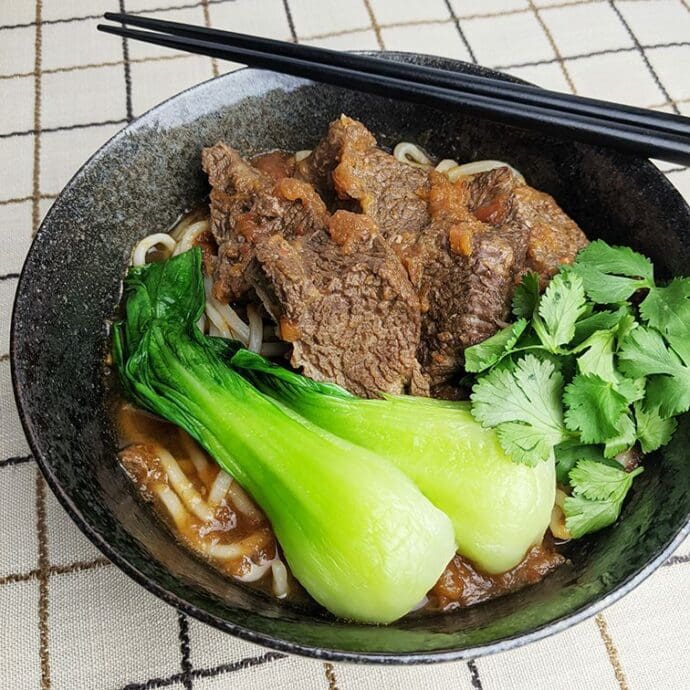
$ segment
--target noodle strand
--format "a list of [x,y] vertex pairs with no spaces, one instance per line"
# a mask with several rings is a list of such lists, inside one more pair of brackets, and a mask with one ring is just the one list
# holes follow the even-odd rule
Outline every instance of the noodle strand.
[[197,238],[209,229],[209,224],[208,220],[202,220],[191,224],[180,237],[177,241],[177,245],[173,251],[173,255],[177,255],[185,252],[192,248]]
[[249,304],[247,307],[247,314],[249,322],[249,328],[250,330],[247,345],[247,349],[253,352],[257,353],[261,352],[263,336],[263,321],[259,312],[255,305]]
[[215,511],[225,497],[233,481],[233,477],[220,468],[209,492],[207,501],[210,508]]
[[205,522],[210,522],[214,517],[212,512],[204,500],[180,468],[175,459],[168,451],[161,446],[157,446],[156,453],[167,475],[170,486],[174,489],[183,503],[189,511]]
[[145,237],[136,245],[132,255],[131,263],[135,266],[143,266],[146,262],[146,257],[149,251],[158,245],[162,245],[168,252],[172,254],[176,246],[175,240],[168,233],[155,233]]
[[189,515],[176,494],[166,484],[156,484],[153,488],[153,492],[167,510],[178,529],[182,530],[189,519]]

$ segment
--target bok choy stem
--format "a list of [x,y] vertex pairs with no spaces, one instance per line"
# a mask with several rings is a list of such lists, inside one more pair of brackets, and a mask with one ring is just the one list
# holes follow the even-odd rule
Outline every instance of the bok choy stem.
[[469,402],[454,402],[407,396],[385,396],[381,399],[363,399],[355,397],[337,385],[317,382],[269,362],[259,355],[242,349],[233,356],[232,364],[261,390],[328,431],[387,458],[409,476],[431,502],[446,513],[453,522],[459,552],[490,574],[505,572],[518,564],[532,545],[540,543],[549,524],[555,498],[556,478],[553,458],[532,467],[514,462],[503,451],[493,430],[485,429],[472,417]]

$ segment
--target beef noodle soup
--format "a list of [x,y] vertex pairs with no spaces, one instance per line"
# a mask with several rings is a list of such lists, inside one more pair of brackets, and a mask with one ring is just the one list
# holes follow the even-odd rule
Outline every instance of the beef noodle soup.
[[[121,464],[139,492],[184,545],[227,576],[280,599],[314,598],[339,616],[384,623],[410,611],[443,611],[472,605],[537,582],[564,562],[558,546],[584,531],[573,512],[580,492],[567,475],[583,456],[576,435],[575,427],[550,425],[550,446],[524,439],[541,423],[528,416],[539,400],[523,405],[509,438],[502,421],[486,423],[481,390],[475,384],[470,411],[468,376],[514,376],[520,393],[527,396],[527,367],[546,367],[543,387],[563,386],[553,362],[568,342],[563,337],[546,357],[528,359],[550,334],[548,313],[538,307],[560,289],[583,292],[575,320],[596,317],[574,272],[562,271],[588,243],[583,233],[550,196],[527,185],[521,173],[502,161],[435,161],[416,145],[405,141],[386,153],[363,124],[342,115],[312,151],[271,151],[246,159],[224,142],[203,150],[202,164],[211,184],[210,203],[183,216],[171,229],[147,235],[133,250],[122,321],[115,329],[114,354],[122,385],[114,394]],[[351,566],[354,598],[367,589],[367,575],[347,553],[347,540],[361,540],[362,553],[381,536],[371,553],[381,560],[382,581],[397,567],[419,587],[417,600],[370,616],[340,599],[333,582]],[[360,470],[370,478],[354,491],[372,504],[371,518],[345,513],[352,494],[342,494],[327,522],[340,522],[341,545],[319,510]],[[633,440],[607,445],[605,465],[632,481],[639,459]],[[405,560],[403,542],[429,529],[428,573]],[[345,458],[335,485],[311,484],[310,473],[339,472],[340,464],[313,457],[330,453]],[[392,499],[391,510],[400,510],[400,536],[384,514],[387,493],[394,484],[406,498]],[[253,404],[273,421],[254,428]],[[565,452],[551,449],[560,443],[575,450],[565,471]],[[215,402],[206,404],[201,378],[206,381]],[[300,462],[288,470],[288,455],[303,453]],[[262,443],[276,459],[263,465]],[[291,428],[303,435],[303,442],[292,443]],[[225,440],[226,427],[235,429],[232,443]],[[302,540],[315,550],[300,553]],[[165,267],[153,276],[152,263]]]

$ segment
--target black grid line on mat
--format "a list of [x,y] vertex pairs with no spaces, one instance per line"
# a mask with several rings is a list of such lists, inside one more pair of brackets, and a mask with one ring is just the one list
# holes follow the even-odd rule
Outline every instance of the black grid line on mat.
[[471,60],[474,64],[478,63],[476,56],[461,26],[461,17],[457,16],[450,1],[451,0],[444,0],[444,3],[450,15],[450,21],[454,24],[459,37],[462,43],[466,49]]
[[609,0],[609,5],[613,10],[624,28],[633,42],[636,50],[639,54],[657,86],[664,97],[671,106],[676,114],[680,113],[678,106],[671,97],[648,58],[645,49],[641,44],[638,38],[616,4],[615,0]]
[[[241,670],[270,663],[286,658],[285,654],[274,652],[268,652],[261,655],[246,657],[238,661],[207,668],[195,669],[188,672],[190,680],[212,678],[229,674]],[[183,671],[169,676],[152,678],[142,683],[133,683],[123,686],[121,690],[153,690],[168,687],[183,680],[186,675]]]
[[[133,119],[131,63],[186,59],[186,54],[131,60],[126,40],[122,43],[122,60],[86,65],[79,65],[43,70],[41,56],[41,40],[44,25],[100,18],[97,14],[46,20],[42,20],[42,0],[36,0],[36,21],[20,24],[0,26],[0,31],[25,27],[36,27],[36,58],[34,71],[13,75],[0,75],[0,79],[9,79],[19,76],[35,78],[34,126],[27,130],[0,133],[0,139],[27,136],[34,137],[34,175],[32,195],[0,200],[0,204],[33,202],[34,229],[37,224],[39,201],[56,197],[40,191],[40,163],[41,135],[45,133],[123,124]],[[43,74],[122,64],[126,103],[126,118],[43,128],[41,120],[41,83]],[[530,7],[491,13],[457,14],[449,0],[444,0],[449,15],[447,19],[384,23],[378,21],[370,0],[361,0],[367,8],[372,26],[313,36],[298,36],[289,0],[282,0],[292,41],[352,34],[372,28],[377,37],[380,47],[384,47],[380,29],[431,24],[454,24],[459,38],[473,61],[477,62],[474,52],[462,28],[462,23],[470,20],[533,12],[538,17],[540,10],[583,4],[609,4],[617,13],[635,45],[631,47],[597,51],[564,57],[557,52],[553,58],[500,66],[499,70],[559,63],[565,71],[569,62],[595,56],[624,52],[638,52],[666,102],[649,107],[669,106],[679,113],[678,103],[690,102],[690,99],[673,100],[646,55],[647,50],[690,46],[690,41],[642,45],[613,0],[583,0],[542,6],[537,2],[530,2]],[[50,660],[47,655],[49,629],[47,614],[50,579],[54,576],[109,566],[109,561],[103,558],[87,561],[77,561],[65,566],[51,566],[47,547],[46,528],[46,484],[36,472],[36,527],[39,543],[39,568],[0,577],[0,585],[35,580],[40,584],[39,602],[40,616],[39,622],[41,679],[42,688],[51,688]],[[181,613],[177,617],[179,648],[179,672],[166,676],[150,678],[144,682],[127,685],[131,690],[164,687],[178,684],[193,689],[195,680],[225,676],[243,669],[277,662],[286,656],[275,652],[266,652],[215,666],[195,668],[191,661],[189,618]],[[201,0],[135,10],[141,15],[198,7],[205,9],[205,19],[210,26],[209,6],[231,3],[237,0]],[[17,467],[32,463],[32,455],[17,455],[0,460],[0,468]],[[324,663],[325,687],[337,690],[336,668],[331,663]],[[476,662],[468,661],[471,687],[475,690],[482,690],[482,682]],[[690,562],[689,554],[673,556],[665,562],[663,566],[680,566]],[[0,275],[0,281],[17,280],[19,273],[11,272]],[[663,171],[669,175],[687,171],[686,167],[679,166]],[[119,0],[119,11],[126,11],[126,2]],[[0,354],[0,362],[8,362],[9,354]],[[687,0],[678,1],[690,11]]]

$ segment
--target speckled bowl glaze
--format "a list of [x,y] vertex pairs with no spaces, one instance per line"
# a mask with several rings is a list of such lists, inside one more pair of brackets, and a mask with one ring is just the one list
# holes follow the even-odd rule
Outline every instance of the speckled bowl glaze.
[[[630,245],[653,257],[660,274],[690,273],[690,208],[650,162],[413,104],[402,103],[248,68],[199,85],[158,106],[122,130],[84,165],[55,201],[34,242],[20,278],[13,317],[11,357],[16,398],[29,443],[52,490],[85,534],[126,573],[163,600],[224,631],[277,649],[326,659],[393,664],[462,659],[505,650],[562,630],[600,610],[629,591],[658,567],[687,534],[690,508],[690,424],[682,423],[672,443],[649,459],[619,524],[577,544],[571,554],[572,562],[533,588],[469,609],[440,616],[403,620],[384,628],[338,621],[316,608],[282,604],[225,578],[181,547],[136,494],[118,464],[111,423],[107,414],[102,358],[108,346],[108,320],[114,315],[131,248],[143,235],[168,227],[180,213],[198,203],[209,191],[200,167],[200,148],[223,139],[247,154],[277,147],[296,150],[313,146],[331,120],[343,112],[362,120],[386,146],[402,140],[416,141],[436,155],[466,161],[483,158],[504,159],[520,169],[533,186],[551,193],[590,236]],[[393,58],[474,73],[489,73],[480,68],[451,60],[394,53]]]

